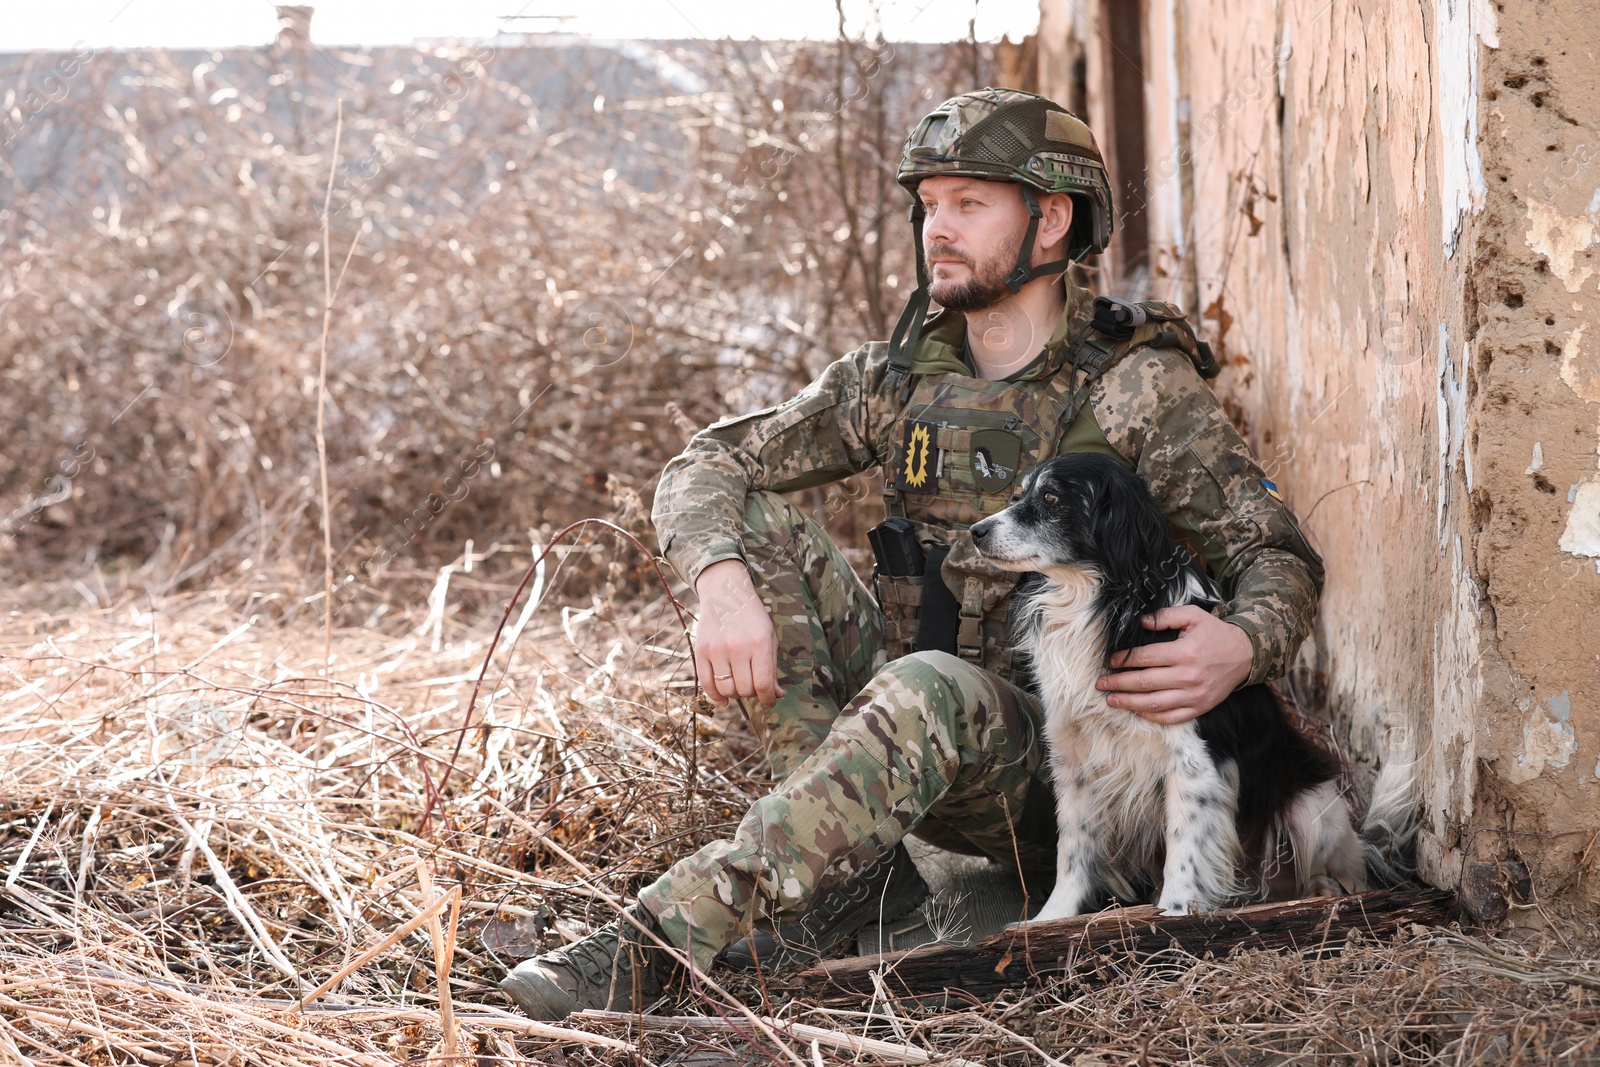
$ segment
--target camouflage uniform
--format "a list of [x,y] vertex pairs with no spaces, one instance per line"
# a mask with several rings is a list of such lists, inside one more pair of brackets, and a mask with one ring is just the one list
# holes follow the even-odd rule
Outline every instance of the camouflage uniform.
[[759,914],[802,911],[815,896],[844,883],[911,832],[961,851],[982,853],[1032,871],[1054,868],[1055,832],[1040,725],[1038,700],[997,675],[943,652],[917,652],[888,662],[882,615],[871,595],[820,525],[774,492],[753,491],[745,497],[743,556],[774,622],[781,699],[769,710],[753,699],[740,702],[768,752],[777,789],[751,806],[731,840],[715,842],[678,863],[639,895],[672,941],[689,947],[701,967],[737,938]]
[[[948,311],[930,319],[916,346],[909,396],[888,373],[888,345],[872,342],[828,367],[809,387],[783,405],[716,424],[701,433],[663,472],[653,515],[666,557],[692,585],[706,566],[723,559],[744,558],[775,625],[782,697],[770,711],[751,699],[742,703],[766,746],[778,786],[752,807],[731,841],[714,843],[681,860],[639,896],[669,936],[705,966],[759,914],[800,911],[917,828],[941,842],[1027,868],[1050,868],[1056,842],[1036,699],[1010,682],[1004,620],[1013,576],[987,568],[971,549],[966,527],[1003,506],[1017,478],[1001,481],[978,455],[981,432],[1012,434],[1020,471],[1065,451],[1099,451],[1143,475],[1178,535],[1202,557],[1230,600],[1222,617],[1246,630],[1253,646],[1252,683],[1283,675],[1310,626],[1322,580],[1321,562],[1186,353],[1152,327],[1142,327],[1097,380],[1078,381],[1073,357],[1088,330],[1089,299],[1071,287],[1056,333],[1033,364],[1000,383],[976,379],[963,357],[965,317]],[[900,594],[880,586],[889,621],[817,524],[776,496],[876,468],[885,469],[889,507],[915,522],[924,543],[950,546],[942,577],[964,609],[961,655],[921,652],[889,659],[907,645],[892,613]]]

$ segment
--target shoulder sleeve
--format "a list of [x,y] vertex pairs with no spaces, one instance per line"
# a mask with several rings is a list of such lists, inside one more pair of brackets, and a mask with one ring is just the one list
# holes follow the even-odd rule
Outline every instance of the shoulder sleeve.
[[746,495],[752,490],[792,491],[834,481],[877,465],[875,418],[885,406],[877,400],[885,370],[884,345],[870,344],[828,366],[815,381],[786,403],[716,423],[695,435],[682,453],[667,464],[656,491],[652,515],[664,556],[691,586],[705,567],[722,559],[742,558],[742,520]]
[[1305,538],[1291,509],[1281,500],[1250,449],[1230,421],[1217,398],[1181,350],[1139,349],[1106,373],[1090,394],[1094,412],[1111,444],[1132,462],[1148,483],[1170,521],[1200,552],[1229,602],[1226,620],[1240,626],[1251,638],[1254,656],[1250,684],[1284,676],[1311,627],[1325,576],[1322,560]]

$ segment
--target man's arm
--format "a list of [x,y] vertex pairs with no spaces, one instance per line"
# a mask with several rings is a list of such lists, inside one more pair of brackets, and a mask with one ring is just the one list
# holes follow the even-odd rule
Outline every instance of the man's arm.
[[870,425],[869,393],[883,373],[882,345],[870,345],[828,366],[817,379],[788,402],[753,413],[722,420],[694,435],[685,450],[666,465],[656,490],[652,516],[664,556],[692,586],[710,563],[741,556],[745,496],[752,490],[793,491],[838,480],[876,465],[875,428]]
[[1113,664],[1143,669],[1107,676],[1101,685],[1112,692],[1114,703],[1162,722],[1186,721],[1211,708],[1238,685],[1282,677],[1310,629],[1324,577],[1322,561],[1303,536],[1291,511],[1275,494],[1265,473],[1213,394],[1181,352],[1148,348],[1135,354],[1108,373],[1093,405],[1108,439],[1146,479],[1168,517],[1202,555],[1230,604],[1220,621],[1197,609],[1169,609],[1148,625],[1185,631],[1179,641],[1140,647]]
[[867,469],[877,462],[869,396],[883,374],[882,345],[869,346],[829,366],[813,383],[790,401],[769,409],[719,422],[694,436],[686,450],[666,466],[656,492],[653,517],[664,556],[696,590],[701,602],[696,634],[696,671],[703,689],[719,706],[734,696],[756,697],[769,707],[780,693],[776,686],[775,642],[770,618],[757,595],[742,556],[744,500],[751,490],[790,491],[827,483]]

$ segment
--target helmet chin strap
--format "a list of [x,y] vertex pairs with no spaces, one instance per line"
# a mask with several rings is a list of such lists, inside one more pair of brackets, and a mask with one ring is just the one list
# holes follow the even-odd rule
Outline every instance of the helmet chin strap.
[[[1013,294],[1017,294],[1026,283],[1042,276],[1057,274],[1069,268],[1072,262],[1070,257],[1035,266],[1030,265],[1039,222],[1042,218],[1042,212],[1033,188],[1022,184],[1022,193],[1029,215],[1029,221],[1022,245],[1019,249],[1016,266],[1006,279],[1005,284]],[[918,249],[920,265],[920,236]]]
[[930,304],[929,279],[924,255],[923,228],[925,213],[920,197],[915,197],[908,216],[912,226],[917,277],[917,287],[910,296],[891,334],[889,344],[887,382],[891,389],[898,387],[904,382],[908,399],[911,381],[910,370]]

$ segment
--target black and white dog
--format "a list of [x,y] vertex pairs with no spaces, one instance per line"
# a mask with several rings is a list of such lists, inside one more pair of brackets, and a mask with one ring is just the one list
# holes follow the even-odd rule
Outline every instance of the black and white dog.
[[985,557],[1006,570],[1037,573],[1018,588],[1014,635],[1031,666],[1042,703],[1056,798],[1059,835],[1056,887],[1035,921],[1054,919],[1094,910],[1107,892],[1126,902],[1155,900],[1164,915],[1204,911],[1265,893],[1268,880],[1291,873],[1299,896],[1365,891],[1369,864],[1386,879],[1396,874],[1383,858],[1398,827],[1406,826],[1411,805],[1409,765],[1385,766],[1359,838],[1339,786],[1337,760],[1294,728],[1267,685],[1243,686],[1204,716],[1181,726],[1161,726],[1108,704],[1096,684],[1113,652],[1162,638],[1143,629],[1140,618],[1164,607],[1217,604],[1217,588],[1170,535],[1167,520],[1141,478],[1104,455],[1081,453],[1055,458],[1031,472],[1014,504],[971,527],[972,542]]

